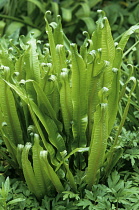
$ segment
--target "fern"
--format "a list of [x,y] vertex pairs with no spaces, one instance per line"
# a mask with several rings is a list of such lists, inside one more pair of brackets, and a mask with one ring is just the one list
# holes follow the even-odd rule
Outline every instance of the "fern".
[[[131,34],[139,28],[138,25],[131,27],[128,31],[124,33],[117,46],[114,42],[109,23],[103,11],[98,11],[99,15],[96,28],[91,37],[86,33],[86,38],[81,48],[78,49],[77,45],[69,41],[66,37],[62,29],[60,16],[57,17],[57,22],[49,23],[50,11],[45,13],[46,31],[48,38],[48,43],[41,46],[32,33],[29,38],[19,37],[19,46],[15,46],[10,40],[9,45],[1,45],[1,59],[0,83],[1,87],[0,92],[1,96],[0,103],[0,131],[11,156],[18,166],[22,170],[26,181],[30,190],[40,199],[46,194],[52,195],[56,192],[60,193],[66,190],[68,193],[67,185],[74,191],[64,196],[75,197],[78,201],[78,189],[81,189],[80,184],[90,190],[94,185],[99,183],[100,178],[105,181],[122,154],[122,149],[119,149],[119,137],[128,112],[131,100],[136,84],[136,79],[132,76],[134,67],[130,64],[130,73],[124,85],[120,85],[122,56],[124,48]],[[121,116],[121,121],[114,141],[110,148],[107,145],[108,138],[112,130],[118,111],[119,102],[128,88],[128,84],[133,87],[128,91],[125,109],[120,112]],[[125,184],[119,178],[117,174],[111,174],[117,178],[117,187]],[[126,205],[128,201],[122,201],[120,195],[113,202],[115,206],[115,202],[120,202]],[[104,207],[103,202],[109,209],[110,202],[105,199],[98,206]],[[78,181],[77,174],[83,174]],[[12,46],[13,50],[8,51],[8,46]],[[122,191],[121,193],[129,194],[128,192]],[[119,189],[115,188],[116,192],[119,193]],[[89,201],[84,208],[90,205]],[[86,6],[82,4],[82,10]],[[29,133],[30,128],[34,128]],[[109,186],[111,181],[109,177]],[[86,191],[90,197],[89,191]]]

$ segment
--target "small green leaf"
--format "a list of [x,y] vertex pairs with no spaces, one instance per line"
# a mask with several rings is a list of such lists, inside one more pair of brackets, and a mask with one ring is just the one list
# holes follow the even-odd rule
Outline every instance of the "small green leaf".
[[25,201],[27,199],[20,198],[16,198],[18,199],[14,199],[8,202],[7,205],[11,205],[15,204],[19,202]]
[[74,199],[78,200],[80,199],[79,195],[74,193],[70,191],[63,191],[62,193],[64,194],[63,199],[64,200],[65,200],[69,198],[76,198]]

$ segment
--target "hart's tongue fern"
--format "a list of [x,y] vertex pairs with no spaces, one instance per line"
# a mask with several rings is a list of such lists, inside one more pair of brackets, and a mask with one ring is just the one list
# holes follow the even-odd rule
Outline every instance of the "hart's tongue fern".
[[[50,196],[56,192],[64,192],[66,184],[70,185],[73,191],[77,193],[78,187],[76,180],[77,169],[85,173],[81,179],[90,191],[93,184],[97,183],[100,177],[105,178],[109,173],[121,155],[121,151],[116,149],[118,137],[126,117],[130,103],[130,99],[136,83],[135,78],[129,78],[121,92],[120,85],[121,72],[120,68],[124,49],[129,37],[135,30],[139,29],[138,25],[131,27],[128,31],[124,33],[118,45],[115,44],[111,34],[109,23],[103,11],[99,11],[100,18],[97,22],[97,26],[91,37],[85,32],[86,38],[83,44],[79,50],[76,44],[70,42],[64,34],[61,26],[60,15],[57,19],[57,23],[48,23],[47,16],[51,13],[48,11],[45,16],[46,24],[46,32],[48,36],[49,45],[45,45],[43,49],[32,35],[27,43],[24,42],[24,37],[20,37],[19,47],[12,45],[19,53],[8,54],[8,50],[5,46],[1,46],[1,55],[0,60],[1,64],[0,71],[0,131],[4,141],[11,156],[17,167],[23,170],[24,177],[30,190],[40,199],[46,194]],[[125,91],[127,84],[132,80],[134,84],[129,94],[127,104],[119,128],[116,138],[112,147],[107,152],[107,140],[110,134],[114,124],[118,110],[118,104]]]

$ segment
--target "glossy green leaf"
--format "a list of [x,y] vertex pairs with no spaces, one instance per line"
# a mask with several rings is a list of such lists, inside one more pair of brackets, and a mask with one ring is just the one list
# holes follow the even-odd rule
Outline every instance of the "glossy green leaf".
[[109,88],[112,78],[112,72],[111,70],[113,62],[115,55],[115,49],[114,42],[112,37],[111,30],[108,20],[105,16],[105,13],[101,10],[97,12],[99,12],[100,16],[99,20],[97,22],[97,27],[95,31],[92,36],[92,40],[94,45],[94,50],[99,50],[100,54],[100,58],[99,56],[98,59],[96,63],[96,70],[94,66],[94,71],[95,71],[94,75],[97,75],[101,70],[101,68],[105,65],[103,64],[107,62],[107,67],[104,73],[104,77],[102,86],[101,89],[103,86]]
[[57,17],[57,23],[55,28],[54,26],[54,33],[53,34],[56,46],[58,44],[62,44],[63,45],[64,44],[63,33],[61,22],[61,17],[59,14]]
[[61,124],[57,119],[56,113],[52,106],[51,106],[50,102],[47,97],[43,91],[39,86],[37,83],[38,82],[33,81],[33,85],[37,94],[38,102],[38,104],[42,113],[47,114],[55,123],[59,130],[61,130]]
[[42,194],[43,195],[44,195],[46,190],[45,191],[45,187],[42,173],[43,168],[42,168],[40,160],[40,152],[44,150],[43,149],[40,145],[39,142],[39,136],[36,134],[34,134],[34,144],[32,148],[33,156],[32,154],[33,162],[33,169],[35,177],[39,186],[40,190]]
[[[119,150],[116,155],[115,153],[116,149],[117,149],[117,145],[119,145],[118,141],[119,137],[120,134],[123,126],[126,119],[130,104],[131,97],[136,85],[136,79],[133,77],[132,76],[128,82],[131,82],[132,80],[133,84],[133,85],[129,93],[127,103],[123,113],[119,127],[117,131],[116,136],[114,140],[114,142],[107,154],[106,157],[107,160],[105,170],[105,174],[109,174],[109,170],[113,168],[111,167],[114,166],[114,163],[117,158],[119,158],[118,156]],[[121,155],[121,152],[120,153]]]
[[38,185],[36,177],[35,177],[33,169],[31,163],[28,158],[28,154],[31,147],[31,144],[29,143],[27,143],[24,148],[22,154],[22,165],[24,176],[30,191],[34,193],[39,200],[42,196],[42,193],[40,189],[40,186]]
[[24,146],[25,145],[19,144],[17,146],[17,150],[16,157],[20,168],[22,169],[22,153]]
[[47,151],[42,151],[40,154],[41,159],[43,163],[42,163],[44,167],[44,169],[46,172],[49,178],[55,187],[57,191],[58,193],[59,191],[59,193],[64,191],[63,185],[62,184],[59,178],[49,163],[47,157]]
[[1,122],[2,121],[6,122],[7,126],[6,127],[6,134],[10,139],[10,140],[16,147],[18,143],[24,144],[23,143],[22,131],[20,123],[18,116],[15,102],[13,94],[8,85],[1,79],[0,80],[0,87],[1,85],[0,92],[1,97],[0,102],[1,110],[2,112],[0,118],[2,118]]
[[103,88],[102,90],[102,94],[100,91],[100,100],[101,102],[102,103],[98,104],[96,111],[94,115],[94,125],[93,127],[91,140],[90,147],[88,162],[88,167],[86,176],[86,180],[88,187],[88,189],[91,189],[92,185],[96,183],[97,181],[97,177],[99,176],[99,172],[104,160],[105,153],[107,145],[108,131],[108,105],[106,102],[107,100],[105,94],[107,94],[107,88]]
[[87,95],[86,82],[86,78],[87,72],[85,64],[82,58],[78,53],[77,50],[77,46],[74,44],[71,45],[72,59],[72,76],[71,80],[72,84],[72,94],[73,114],[73,123],[72,128],[74,139],[74,148],[77,147],[84,147],[86,144],[86,137],[87,117]]
[[65,130],[68,135],[69,135],[70,129],[71,128],[72,114],[73,109],[72,104],[71,94],[71,90],[70,86],[69,81],[68,69],[66,69],[64,68],[61,74],[61,86],[62,84],[60,91],[60,101],[62,114],[64,125]]
[[58,77],[59,77],[61,73],[63,68],[67,68],[67,64],[66,51],[64,45],[59,44],[56,46],[56,50],[58,58],[58,73],[57,71]]
[[115,60],[114,58],[113,68],[112,70],[114,75],[113,78],[111,88],[108,99],[108,113],[109,117],[108,121],[109,125],[109,129],[108,133],[110,134],[112,128],[115,121],[118,109],[119,98],[120,90],[120,77],[121,75],[120,68],[122,60],[122,50],[119,48],[117,48],[116,51]]
[[50,10],[49,12],[48,10],[45,14],[46,28],[46,32],[48,35],[49,42],[50,46],[50,50],[52,59],[53,69],[53,74],[57,73],[57,68],[58,62],[56,53],[55,48],[56,47],[53,34],[52,31],[52,29],[49,24],[47,18],[47,16],[51,14]]
[[47,193],[48,195],[49,191],[48,193],[49,186],[51,185],[51,183],[43,167],[42,163],[40,159],[40,152],[44,150],[43,149],[40,145],[39,142],[40,142],[39,137],[37,134],[34,134],[34,144],[32,148],[33,156],[32,154],[33,160],[33,168],[35,177],[38,183],[40,189],[43,196]]
[[139,29],[139,25],[135,25],[131,27],[130,28],[130,29],[125,32],[122,37],[118,45],[118,47],[122,49],[123,51],[125,47],[125,45],[126,45],[128,40],[130,36],[131,35],[137,30]]

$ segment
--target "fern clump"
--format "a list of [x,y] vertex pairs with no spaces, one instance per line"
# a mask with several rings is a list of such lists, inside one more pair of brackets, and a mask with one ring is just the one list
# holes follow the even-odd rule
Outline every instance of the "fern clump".
[[[128,110],[132,93],[135,87],[136,81],[135,77],[130,77],[128,81],[133,84],[131,89],[118,131],[115,139],[111,147],[107,149],[107,141],[112,129],[117,115],[119,100],[125,89],[120,87],[121,66],[123,51],[130,35],[139,28],[138,24],[132,27],[128,31],[124,33],[118,44],[114,42],[108,20],[105,16],[104,12],[99,10],[99,19],[97,22],[97,26],[91,37],[85,32],[86,38],[79,50],[75,43],[71,43],[64,34],[62,29],[60,16],[57,17],[57,22],[48,23],[49,10],[45,15],[46,25],[46,31],[48,38],[48,43],[44,45],[33,37],[33,34],[28,38],[21,36],[17,46],[11,40],[7,45],[1,44],[0,59],[1,66],[0,87],[1,85],[0,94],[1,95],[0,106],[1,112],[0,117],[2,137],[13,160],[15,165],[22,170],[29,189],[40,199],[45,195],[52,196],[55,192],[62,193],[70,186],[71,190],[76,194],[78,191],[80,183],[84,183],[84,188],[91,190],[93,185],[98,183],[100,179],[105,179],[117,162],[122,153],[122,149],[118,147],[118,137],[125,120]],[[84,172],[79,183],[76,180],[77,171]]]

